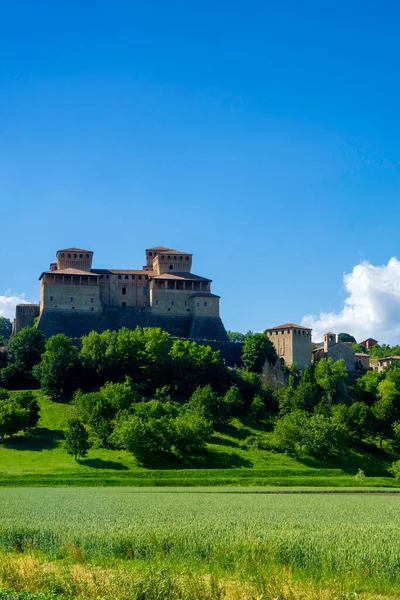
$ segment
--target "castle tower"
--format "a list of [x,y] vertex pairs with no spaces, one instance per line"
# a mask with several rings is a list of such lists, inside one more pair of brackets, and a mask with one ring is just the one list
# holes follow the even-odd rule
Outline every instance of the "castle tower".
[[302,371],[306,365],[311,365],[311,356],[312,352],[311,335],[312,329],[303,327],[292,323],[288,323],[283,325],[268,329],[265,331],[275,347],[278,357],[289,367],[296,363]]
[[77,270],[90,272],[92,266],[93,252],[88,250],[84,250],[79,248],[69,248],[62,250],[58,250],[56,254],[56,265],[52,264],[50,268],[53,270],[63,270],[69,268],[77,269]]
[[331,332],[327,332],[329,333],[324,334],[324,353],[327,353],[331,347],[337,344],[337,334]]

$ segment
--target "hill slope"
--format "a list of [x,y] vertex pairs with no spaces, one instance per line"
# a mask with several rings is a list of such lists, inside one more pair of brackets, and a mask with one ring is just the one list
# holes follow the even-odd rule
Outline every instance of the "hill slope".
[[363,469],[367,477],[367,486],[381,486],[400,487],[400,483],[388,476],[387,469],[392,461],[390,456],[374,446],[362,446],[347,457],[323,461],[308,457],[297,460],[284,454],[243,447],[243,440],[250,435],[257,436],[266,433],[253,423],[244,423],[236,419],[225,433],[215,432],[205,452],[181,461],[177,459],[158,463],[151,468],[143,468],[130,453],[119,450],[91,449],[86,459],[76,462],[66,452],[63,446],[63,437],[70,409],[70,405],[53,402],[38,393],[41,410],[41,417],[36,431],[30,435],[22,434],[6,440],[0,447],[0,485],[195,485],[218,485],[347,486],[357,485],[354,476],[359,468]]

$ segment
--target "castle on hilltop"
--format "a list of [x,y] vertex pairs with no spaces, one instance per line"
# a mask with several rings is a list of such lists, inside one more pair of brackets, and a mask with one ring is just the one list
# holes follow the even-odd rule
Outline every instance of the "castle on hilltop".
[[116,330],[122,327],[160,327],[176,337],[198,340],[204,339],[220,341],[228,341],[227,334],[219,315],[219,297],[211,292],[211,279],[192,274],[192,254],[160,246],[146,249],[146,263],[142,269],[92,269],[93,251],[77,248],[70,248],[56,251],[56,262],[50,264],[50,269],[40,274],[40,305],[24,304],[17,306],[14,332],[30,325],[38,318],[37,326],[47,337],[63,332],[71,337],[80,337],[94,330],[100,332],[107,329]]

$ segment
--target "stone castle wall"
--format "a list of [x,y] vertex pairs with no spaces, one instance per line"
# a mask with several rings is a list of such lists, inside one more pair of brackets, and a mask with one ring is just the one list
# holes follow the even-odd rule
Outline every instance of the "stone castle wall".
[[23,327],[30,327],[33,325],[35,317],[39,317],[40,311],[40,304],[21,304],[16,306],[16,315],[15,320],[13,326],[13,333],[20,331]]

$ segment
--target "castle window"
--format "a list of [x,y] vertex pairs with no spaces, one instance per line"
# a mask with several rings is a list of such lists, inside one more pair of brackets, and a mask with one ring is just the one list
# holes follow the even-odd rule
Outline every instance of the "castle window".
[[73,302],[74,300],[74,298],[72,297],[70,297],[70,302]]
[[177,259],[177,257],[175,255],[174,258],[175,262]]
[[182,261],[183,259],[183,257],[181,256],[179,256],[179,260]]
[[145,279],[146,280],[148,280],[148,276],[146,274]]
[[126,306],[126,302],[122,302],[122,306],[125,307]]
[[165,258],[162,254],[161,259],[161,260],[165,260]]
[[94,311],[94,309],[95,308],[91,307],[91,311]]
[[83,258],[83,254],[82,253],[78,256],[82,259]]
[[175,305],[174,304],[174,301],[171,301],[171,306]]
[[155,300],[155,305],[158,305],[158,300]]
[[135,275],[133,275],[131,277],[133,281],[135,279]]
[[169,270],[173,270],[173,265],[170,265],[169,268]]
[[65,255],[63,252],[61,255],[61,258],[64,258],[65,256]]
[[118,279],[121,279],[121,275],[118,275]]
[[187,306],[187,301],[186,302],[185,300],[184,305]]
[[207,302],[205,300],[204,304],[205,308],[207,306]]
[[171,256],[169,255],[167,257],[169,261],[171,258]]
[[140,276],[139,274],[138,279],[141,280],[142,278],[141,274]]
[[106,279],[109,279],[109,275],[106,275]]
[[77,258],[77,254],[74,254],[74,258],[76,259]]
[[152,252],[149,252],[149,256],[152,256]]
[[90,303],[94,303],[94,299],[92,296],[90,299]]
[[69,258],[71,258],[71,254],[69,252],[68,257]]
[[125,275],[125,279],[128,279],[130,277],[127,275]]
[[123,287],[122,290],[122,295],[126,295],[126,287]]
[[52,296],[50,296],[50,301],[53,302],[54,301],[54,297]]
[[185,259],[187,261],[189,261],[189,256],[186,256]]
[[198,303],[197,301],[197,307],[201,306],[200,305],[199,301]]
[[89,258],[89,254],[87,252],[86,256],[87,260]]

